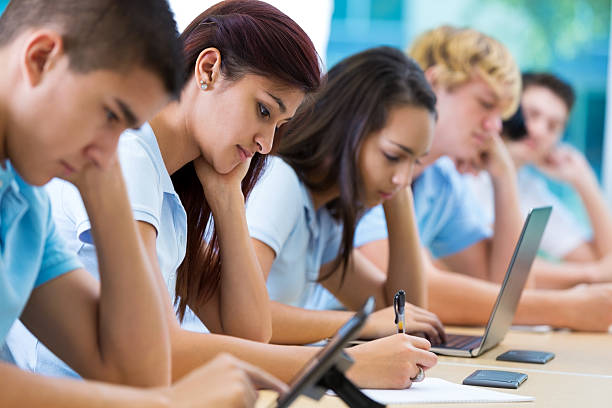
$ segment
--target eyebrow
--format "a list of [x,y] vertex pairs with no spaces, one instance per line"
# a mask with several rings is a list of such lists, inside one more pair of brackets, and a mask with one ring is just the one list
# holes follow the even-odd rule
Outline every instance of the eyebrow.
[[414,156],[415,156],[415,152],[410,148],[390,140],[388,141],[392,143],[392,144],[398,147],[402,150]]
[[497,93],[490,91],[489,91],[484,95],[483,95],[485,99],[493,100],[494,103],[496,103],[502,100],[502,98]]
[[126,103],[119,99],[115,97],[115,101],[119,107],[125,119],[127,126],[131,128],[137,128],[140,122],[136,115],[133,112]]
[[[415,157],[417,156],[413,149],[410,148],[395,142],[389,140],[389,142],[398,147],[405,152]],[[429,154],[429,151],[427,151],[420,155],[420,158]]]
[[268,92],[265,92],[276,101],[282,114],[286,112],[286,107],[283,101],[279,98]]

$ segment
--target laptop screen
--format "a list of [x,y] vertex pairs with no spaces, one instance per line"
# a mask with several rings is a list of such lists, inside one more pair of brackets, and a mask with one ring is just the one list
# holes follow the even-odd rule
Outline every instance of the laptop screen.
[[552,207],[533,208],[528,215],[508,268],[500,291],[485,331],[484,342],[481,347],[481,352],[485,351],[501,342],[512,323],[520,297],[539,247]]

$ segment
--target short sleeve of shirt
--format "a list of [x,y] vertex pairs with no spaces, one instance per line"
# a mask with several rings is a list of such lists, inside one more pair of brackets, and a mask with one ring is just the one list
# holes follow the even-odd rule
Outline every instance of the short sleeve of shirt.
[[69,250],[57,231],[52,216],[50,204],[47,197],[48,206],[48,210],[46,226],[47,237],[45,241],[40,272],[35,282],[35,288],[65,273],[83,267],[75,252]]
[[[150,151],[150,147],[139,132],[148,132],[148,128],[137,132],[131,130],[123,133],[118,150],[122,170],[127,187],[130,201],[135,219],[149,223],[157,230],[159,229],[162,210],[163,194],[161,190],[160,174],[166,169],[155,168],[159,164],[153,159],[154,153]],[[151,131],[150,137],[155,138]]]
[[[146,145],[137,134],[130,131],[122,133],[119,145],[119,156],[122,170],[135,220],[147,222],[159,230],[163,195],[160,191],[159,175],[152,160]],[[47,190],[52,197],[53,205],[57,207],[54,211],[56,220],[61,223],[68,223],[65,229],[76,231],[76,238],[80,242],[93,245],[90,221],[79,192],[73,185],[61,180],[55,180],[47,186]]]
[[[432,169],[436,172],[425,188],[435,193],[436,186],[442,187],[436,203],[429,209],[434,211],[429,216],[431,220],[438,220],[438,229],[427,244],[434,257],[439,258],[451,255],[461,251],[484,239],[489,238],[492,234],[491,228],[483,215],[483,211],[474,193],[461,176],[456,170],[453,163],[449,160]],[[420,213],[426,212],[426,208],[419,210],[417,205],[417,219]]]
[[249,230],[251,237],[260,240],[274,250],[277,256],[293,229],[300,212],[304,210],[302,197],[304,193],[301,189],[299,180],[293,169],[280,158],[272,157],[269,161],[264,173],[249,196],[246,206],[246,212]]

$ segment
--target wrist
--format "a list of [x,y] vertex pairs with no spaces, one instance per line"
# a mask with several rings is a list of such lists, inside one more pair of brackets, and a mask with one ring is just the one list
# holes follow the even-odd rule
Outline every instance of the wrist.
[[491,180],[494,189],[498,189],[506,186],[513,185],[517,185],[518,181],[516,176],[516,172],[513,166],[503,170],[494,171],[488,170]]
[[580,283],[599,283],[601,274],[600,269],[602,266],[600,262],[592,262],[587,264],[582,268],[583,274],[582,279]]
[[383,208],[386,213],[396,213],[403,214],[408,206],[412,206],[411,192],[406,188],[399,191],[390,199],[383,202]]
[[366,322],[360,331],[359,336],[358,338],[363,339],[374,339],[378,338],[376,331],[372,324],[368,324],[368,320]]
[[91,182],[93,178],[87,182],[76,184],[90,219],[97,210],[117,212],[124,206],[131,210],[127,191],[122,174],[120,172],[112,176],[97,178],[95,182]]
[[84,198],[90,196],[100,196],[115,192],[125,190],[125,186],[122,172],[118,161],[117,161],[106,169],[90,166],[82,170],[77,176],[72,179],[68,180],[74,184]]
[[209,206],[214,213],[219,210],[224,211],[230,210],[236,206],[240,207],[244,207],[245,203],[245,199],[240,187],[233,188],[227,187],[228,188],[218,189],[214,191],[204,191],[205,196]]
[[368,376],[369,370],[366,369],[365,372],[362,368],[362,358],[359,354],[359,350],[354,347],[345,349],[345,351],[354,362],[354,364],[347,370],[346,374],[347,378],[359,387],[363,387],[367,386],[368,382]]
[[160,408],[168,408],[172,407],[172,399],[170,393],[171,388],[167,387],[162,388],[156,388],[142,391],[142,396],[143,406],[149,407]]
[[565,293],[565,291],[537,290],[528,289],[524,291],[518,307],[515,320],[519,324],[527,324],[525,325],[542,324],[551,325],[555,327],[562,327],[567,319],[562,315],[566,308],[560,307],[560,303],[565,303],[558,297],[556,292],[561,292]]

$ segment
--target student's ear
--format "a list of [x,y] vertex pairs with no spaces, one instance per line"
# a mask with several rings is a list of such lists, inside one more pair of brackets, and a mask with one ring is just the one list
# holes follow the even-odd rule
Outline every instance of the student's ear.
[[434,92],[438,90],[440,85],[439,79],[440,73],[440,67],[436,65],[435,65],[426,69],[424,72],[425,77],[430,84]]
[[45,74],[57,65],[58,61],[63,55],[63,42],[60,34],[54,31],[48,30],[40,30],[32,34],[26,42],[25,52],[23,58],[23,64],[24,76],[32,87],[36,86],[41,82]]
[[197,82],[197,86],[204,90],[210,90],[212,87],[215,81],[217,81],[220,75],[221,65],[221,54],[219,50],[211,47],[203,50],[199,55],[196,61],[195,68],[195,73],[194,77]]

